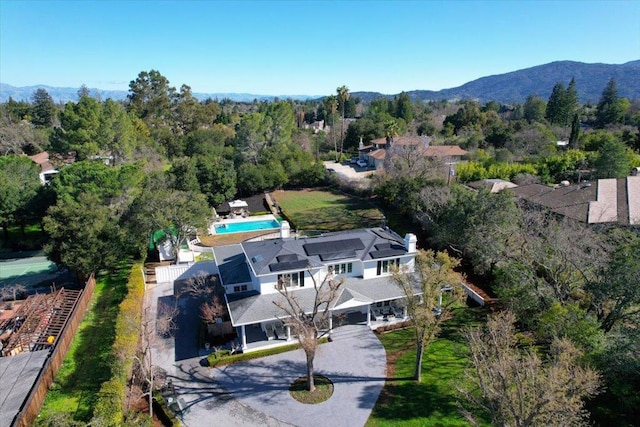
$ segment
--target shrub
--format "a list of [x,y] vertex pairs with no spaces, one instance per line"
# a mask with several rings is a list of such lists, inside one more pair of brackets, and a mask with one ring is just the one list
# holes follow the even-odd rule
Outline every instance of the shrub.
[[[224,350],[210,354],[206,357],[209,367],[213,367],[231,364],[254,359],[283,353],[301,348],[299,343],[293,343],[295,344],[285,345],[280,347],[276,347],[264,350],[247,353],[231,354],[229,350]],[[319,343],[325,343],[329,341],[327,336],[320,338]]]
[[119,306],[119,313],[116,323],[115,337],[112,349],[113,364],[112,369],[112,378],[102,385],[94,411],[94,419],[92,424],[109,426],[122,425],[124,414],[124,403],[126,387],[132,371],[134,357],[136,352],[140,331],[144,290],[144,281],[141,264],[137,263],[132,266],[127,287],[127,295]]

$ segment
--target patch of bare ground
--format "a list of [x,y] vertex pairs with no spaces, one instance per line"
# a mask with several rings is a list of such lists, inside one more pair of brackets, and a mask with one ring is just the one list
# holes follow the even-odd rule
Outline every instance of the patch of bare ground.
[[216,235],[198,236],[202,245],[211,247],[228,245],[241,243],[241,242],[258,237],[273,234],[274,230],[262,231],[245,232]]

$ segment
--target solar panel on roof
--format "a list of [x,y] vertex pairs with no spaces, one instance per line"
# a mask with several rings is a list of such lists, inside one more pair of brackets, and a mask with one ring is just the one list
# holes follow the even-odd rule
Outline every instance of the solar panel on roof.
[[331,241],[308,243],[303,245],[304,250],[308,256],[318,255],[350,251],[362,250],[366,247],[359,238],[355,238],[351,239],[347,239]]
[[391,243],[383,243],[381,244],[376,244],[375,247],[378,250],[390,249],[391,247]]
[[298,260],[298,256],[295,254],[284,254],[276,257],[278,262],[287,262],[294,261]]
[[370,252],[371,257],[374,259],[384,258],[398,255],[402,255],[406,253],[404,249],[395,249],[391,248],[393,249],[387,249],[375,251]]
[[298,261],[281,262],[268,265],[271,272],[283,271],[290,270],[297,270],[306,268],[310,265],[307,260],[296,260]]

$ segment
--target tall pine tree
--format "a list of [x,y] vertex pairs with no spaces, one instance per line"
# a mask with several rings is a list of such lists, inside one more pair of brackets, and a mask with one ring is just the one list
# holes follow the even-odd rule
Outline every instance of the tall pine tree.
[[562,125],[564,119],[563,114],[565,95],[565,90],[564,85],[559,81],[553,88],[547,104],[545,118],[552,124]]
[[574,114],[571,126],[571,132],[569,140],[569,146],[572,148],[576,149],[578,148],[578,144],[580,131],[580,121],[578,113]]
[[578,107],[578,94],[576,88],[575,78],[573,78],[565,90],[563,83],[558,82],[554,87],[548,101],[545,118],[552,124],[564,126],[568,126],[571,122],[572,118]]
[[622,110],[618,96],[617,88],[617,84],[614,78],[611,78],[604,89],[600,100],[597,106],[596,119],[596,127],[601,128],[620,122],[622,118]]
[[572,78],[566,90],[564,100],[564,106],[563,116],[564,124],[567,125],[571,123],[577,110],[579,105],[579,101],[578,94],[576,88],[575,78]]
[[33,104],[31,112],[32,112],[32,116],[31,120],[34,125],[40,127],[48,127],[52,126],[55,113],[55,105],[52,98],[44,88],[38,88],[32,97]]

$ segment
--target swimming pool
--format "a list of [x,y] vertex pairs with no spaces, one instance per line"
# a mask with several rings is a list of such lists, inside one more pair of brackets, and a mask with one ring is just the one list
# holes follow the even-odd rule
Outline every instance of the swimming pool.
[[247,221],[240,222],[220,224],[216,224],[215,227],[216,234],[224,234],[242,232],[273,229],[278,229],[280,226],[279,221],[272,219],[269,220]]

